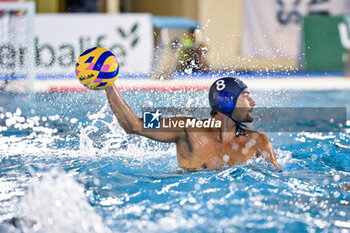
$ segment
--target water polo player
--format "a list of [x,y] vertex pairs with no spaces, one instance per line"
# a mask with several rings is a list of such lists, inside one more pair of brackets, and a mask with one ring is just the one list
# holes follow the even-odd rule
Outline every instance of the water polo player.
[[[263,156],[274,165],[280,171],[272,145],[268,138],[265,134],[259,132],[246,129],[242,123],[253,121],[252,111],[255,104],[246,85],[240,80],[236,78],[227,77],[216,80],[210,88],[209,95],[210,105],[212,109],[211,114],[211,118],[222,123],[219,128],[212,128],[208,130],[190,130],[185,127],[179,130],[148,131],[143,129],[143,119],[137,117],[130,107],[121,96],[115,85],[113,85],[105,89],[110,107],[117,118],[120,124],[127,133],[132,133],[137,134],[162,142],[172,142],[176,143],[178,163],[180,167],[189,169],[196,168],[200,168],[219,169],[225,166],[230,166],[238,163],[245,162],[255,156]],[[184,119],[180,117],[164,119],[171,122],[183,120]]]

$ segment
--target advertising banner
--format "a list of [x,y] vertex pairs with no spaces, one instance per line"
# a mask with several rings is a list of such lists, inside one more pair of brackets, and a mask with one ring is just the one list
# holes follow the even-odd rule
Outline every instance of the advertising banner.
[[[151,15],[147,14],[121,14],[117,15],[95,14],[39,14],[35,16],[35,29],[34,54],[30,57],[35,60],[37,75],[74,75],[74,69],[77,59],[82,52],[89,48],[97,46],[103,47],[112,51],[117,58],[120,65],[120,73],[127,74],[142,74],[149,73],[151,69],[153,46],[153,28],[151,22]],[[5,62],[12,62],[7,58],[9,52],[18,54],[14,54],[13,58],[19,60],[27,50],[19,48],[15,48],[11,49],[11,41],[6,45],[0,44],[0,46],[7,48],[0,50],[0,61]],[[1,70],[6,73],[11,72],[11,69],[17,69],[21,62],[13,61],[12,67],[2,63]],[[3,41],[1,43],[7,43]]]
[[301,36],[301,25],[303,16],[310,15],[338,15],[345,14],[350,12],[350,0],[263,0],[243,0],[244,13],[243,24],[242,55],[250,57],[275,59],[282,58],[296,59],[300,58],[301,46],[300,40]]

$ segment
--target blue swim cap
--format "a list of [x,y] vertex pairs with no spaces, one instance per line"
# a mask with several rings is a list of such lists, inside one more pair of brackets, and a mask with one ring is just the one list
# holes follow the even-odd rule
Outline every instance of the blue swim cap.
[[236,105],[239,96],[248,86],[239,79],[231,77],[224,77],[226,78],[221,78],[217,80],[211,85],[209,93],[209,100],[211,109],[222,113],[229,117],[236,125],[236,129],[235,129],[237,137],[241,135],[247,135],[247,131],[243,127],[247,128],[245,125],[239,122],[232,118],[232,114]]
[[232,113],[234,109],[239,96],[243,91],[248,86],[239,79],[231,77],[224,77],[226,78],[221,78],[217,80],[211,85],[209,93],[209,100],[211,108],[216,111],[223,113],[231,118]]

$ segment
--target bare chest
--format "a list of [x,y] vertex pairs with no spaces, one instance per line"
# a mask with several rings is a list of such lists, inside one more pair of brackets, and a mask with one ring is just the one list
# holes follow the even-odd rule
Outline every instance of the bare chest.
[[209,135],[203,134],[194,134],[186,141],[177,144],[177,154],[180,167],[195,168],[203,167],[206,168],[219,169],[225,166],[230,166],[237,163],[245,162],[255,155],[257,149],[255,140],[249,137],[245,136],[236,137],[234,136],[221,141],[217,140]]

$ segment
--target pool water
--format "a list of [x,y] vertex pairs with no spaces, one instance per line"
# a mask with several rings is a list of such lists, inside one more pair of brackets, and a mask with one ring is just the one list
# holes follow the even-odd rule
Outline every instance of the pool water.
[[[350,231],[350,192],[339,188],[350,183],[350,129],[348,120],[345,132],[324,133],[267,133],[275,149],[278,162],[284,172],[277,172],[272,165],[259,158],[219,170],[186,171],[177,166],[175,145],[170,143],[160,143],[135,135],[127,135],[118,124],[107,104],[104,92],[83,92],[28,94],[0,93],[0,222],[15,217],[22,220],[17,223],[24,232],[238,232],[248,231],[269,232],[316,232],[320,231],[343,232]],[[315,91],[305,92],[277,91],[271,92],[253,91],[253,97],[259,106],[278,107],[346,107],[350,110],[350,93],[346,91]],[[172,92],[130,91],[121,93],[137,114],[141,115],[141,107],[208,107],[207,91]],[[22,232],[17,228],[2,222],[0,228],[10,232]]]

